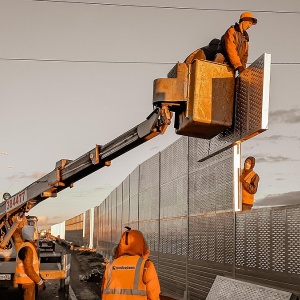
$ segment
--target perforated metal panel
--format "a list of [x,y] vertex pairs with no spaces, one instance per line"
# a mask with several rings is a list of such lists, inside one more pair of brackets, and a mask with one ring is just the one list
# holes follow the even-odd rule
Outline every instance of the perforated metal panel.
[[130,218],[130,178],[128,175],[125,180],[123,182],[123,198],[122,217],[122,228],[129,225]]
[[187,218],[175,218],[173,219],[165,219],[161,220],[160,225],[160,252],[163,253],[181,255],[187,255],[187,248],[188,234],[187,227],[188,225]]
[[299,275],[300,273],[300,207],[299,207],[291,209],[287,209],[286,214],[287,212],[287,236],[288,240],[287,243],[289,255],[288,256],[288,272],[291,274],[295,274]]
[[164,292],[170,295],[176,295],[176,299],[184,299],[183,297],[185,293],[186,289],[186,261],[184,256],[180,256],[168,254],[163,254],[159,253],[159,263],[158,274],[160,283],[163,288]]
[[286,260],[285,262],[286,254],[286,250],[287,246],[286,239],[286,210],[279,209],[275,209],[277,210],[272,211],[272,232],[276,232],[276,234],[272,236],[272,251],[271,255],[272,259],[271,263],[272,267],[272,271],[278,272],[282,273],[282,272],[286,271]]
[[211,289],[206,299],[207,300],[238,300],[242,299],[249,300],[290,300],[292,293],[287,292],[273,289],[266,287],[253,284],[219,276],[217,276]]
[[94,233],[92,239],[93,237],[93,247],[96,248],[97,248],[98,244],[99,230],[100,225],[99,220],[100,222],[99,210],[99,206],[95,206],[97,207],[94,207],[94,224],[93,222]]
[[142,192],[152,188],[156,186],[159,186],[159,171],[160,157],[160,153],[158,153],[153,156],[144,162],[140,165],[140,192]]
[[[189,214],[194,215],[211,212],[234,210],[234,202],[233,185],[234,181],[233,166],[233,149],[231,148],[205,161],[194,163],[194,171],[191,171],[189,175]],[[193,157],[193,148],[189,150],[189,157]]]
[[120,237],[123,231],[122,228],[122,217],[123,211],[122,213],[123,207],[123,183],[121,183],[116,189],[116,221],[117,225],[116,226],[116,234],[119,240]]
[[159,221],[155,220],[157,221],[143,221],[139,223],[139,229],[143,234],[149,246],[151,251],[158,251],[159,249]]
[[266,210],[258,213],[257,216],[258,237],[258,241],[257,262],[257,268],[263,270],[269,270],[271,265],[271,212],[270,210]]
[[112,243],[117,243],[119,240],[120,235],[118,234],[117,225],[117,189],[114,189],[109,196],[109,200],[111,204],[111,225],[112,239]]
[[160,155],[159,153],[144,162],[140,165],[140,178],[139,201],[139,221],[150,220],[155,220],[159,219],[159,181],[160,177],[159,173]]
[[184,137],[178,140],[161,152],[161,159],[160,168],[161,172],[160,203],[160,219],[172,217],[187,216],[188,175],[187,177],[188,169],[188,139]]
[[137,167],[130,175],[130,223],[133,222],[138,222],[138,207],[139,207],[138,203],[139,197],[139,167]]
[[209,142],[203,141],[202,149],[199,152],[198,160],[206,159],[210,156],[215,154],[233,145],[236,141],[247,140],[255,134],[266,130],[268,126],[269,93],[270,76],[271,55],[269,54],[264,54],[248,67],[237,80],[236,85],[237,84],[235,121],[233,125],[224,132],[211,139]]
[[174,217],[187,216],[187,211],[188,205],[187,207],[188,187],[188,177],[186,174],[185,176],[165,184],[161,186],[160,203],[160,217],[163,218]]
[[169,182],[173,181],[187,174],[188,170],[188,137],[182,137],[162,151],[161,152],[161,162],[160,166],[161,170],[161,177],[160,184],[162,185]]

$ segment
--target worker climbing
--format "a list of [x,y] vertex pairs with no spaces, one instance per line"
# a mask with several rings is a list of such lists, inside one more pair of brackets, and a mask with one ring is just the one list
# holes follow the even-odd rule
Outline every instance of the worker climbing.
[[216,57],[215,57],[214,61],[220,63],[227,63],[231,66],[241,74],[245,70],[248,59],[249,37],[247,30],[253,25],[257,24],[257,19],[252,16],[254,15],[250,12],[245,12],[240,15],[239,23],[236,23],[229,28],[221,38]]

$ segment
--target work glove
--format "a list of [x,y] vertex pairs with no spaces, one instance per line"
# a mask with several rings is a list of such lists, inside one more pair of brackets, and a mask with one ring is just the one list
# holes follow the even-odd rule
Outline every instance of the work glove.
[[246,69],[242,66],[238,67],[237,69],[239,73],[240,74]]
[[38,284],[39,291],[41,292],[45,291],[46,287],[44,280],[41,279],[41,280]]

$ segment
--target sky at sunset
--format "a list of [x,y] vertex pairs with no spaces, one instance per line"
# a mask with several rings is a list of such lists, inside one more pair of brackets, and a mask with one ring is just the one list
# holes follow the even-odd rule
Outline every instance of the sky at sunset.
[[[152,88],[154,79],[166,77],[168,72],[177,61],[183,61],[190,52],[209,43],[212,38],[219,38],[229,26],[238,20],[241,12],[251,10],[259,23],[249,29],[250,40],[249,63],[254,62],[263,52],[272,54],[269,130],[242,144],[242,159],[250,155],[257,157],[256,170],[260,177],[259,189],[256,197],[257,205],[300,203],[300,105],[298,88],[300,68],[300,40],[296,31],[300,26],[300,2],[293,0],[253,0],[249,1],[231,0],[202,1],[196,0],[113,0],[109,2],[68,1],[0,0],[0,100],[1,106],[0,129],[0,196],[7,191],[14,194],[55,168],[55,163],[63,158],[75,159],[93,148],[97,144],[104,144],[140,123],[152,112]],[[109,168],[104,168],[76,183],[73,189],[66,189],[55,198],[50,198],[35,207],[30,213],[37,215],[44,225],[54,224],[79,214],[97,205],[141,163],[179,138],[170,125],[164,136],[160,136],[114,160]]]

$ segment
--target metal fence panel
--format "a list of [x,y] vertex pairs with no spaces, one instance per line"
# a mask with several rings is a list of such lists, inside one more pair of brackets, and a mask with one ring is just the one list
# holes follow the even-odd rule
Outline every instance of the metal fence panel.
[[122,217],[122,228],[126,227],[124,226],[129,226],[130,216],[130,178],[128,175],[125,180],[123,182],[123,198]]
[[159,182],[160,174],[159,176],[160,167],[159,169],[160,158],[160,154],[158,153],[147,160],[140,165],[140,177],[139,200],[139,221],[150,220],[154,220],[159,219]]
[[299,293],[300,291],[298,283],[299,281],[300,270],[299,266],[300,260],[300,244],[299,240],[300,216],[300,206],[293,206],[291,207],[278,207],[254,210],[247,212],[242,212],[236,213],[236,278],[244,279],[246,277],[257,283],[263,283],[284,288]]
[[141,221],[139,224],[139,229],[143,234],[149,247],[152,253],[153,252],[157,252],[159,249],[159,221],[157,220],[153,220],[155,221]]
[[120,235],[118,234],[117,225],[117,189],[114,189],[109,196],[109,198],[111,205],[111,227],[112,239],[112,243],[115,244],[118,242]]
[[[233,147],[223,152],[202,162],[193,162],[194,166],[189,175],[189,214],[190,216],[206,213],[214,213],[220,211],[233,211],[234,207],[234,195],[233,191],[234,179],[233,167],[234,153]],[[194,153],[192,151],[196,149],[194,147],[189,150],[189,158],[192,158]]]
[[122,226],[122,222],[123,198],[123,183],[121,183],[116,189],[116,221],[117,225],[116,226],[116,238],[118,241],[123,231]]
[[217,276],[211,289],[206,299],[209,300],[236,300],[240,299],[255,300],[290,300],[292,295],[291,293],[283,291],[275,290],[271,288],[265,287],[250,283],[240,281],[228,278]]
[[100,222],[99,210],[99,206],[95,206],[93,210],[94,210],[94,215],[93,230],[94,230],[92,238],[93,242],[93,248],[97,248],[99,235],[99,229],[100,225],[99,220]]
[[161,152],[161,161],[160,165],[161,171],[161,175],[160,186],[166,183],[171,182],[187,174],[188,170],[188,137],[182,137],[162,151]]
[[130,175],[130,219],[130,223],[134,222],[138,222],[139,216],[139,179],[140,167],[137,167]]
[[161,156],[160,171],[161,175],[160,190],[160,218],[162,219],[172,217],[188,216],[187,215],[188,175],[187,177],[188,170],[188,138],[181,138],[161,152]]

